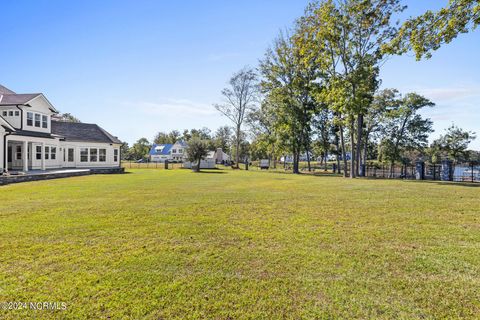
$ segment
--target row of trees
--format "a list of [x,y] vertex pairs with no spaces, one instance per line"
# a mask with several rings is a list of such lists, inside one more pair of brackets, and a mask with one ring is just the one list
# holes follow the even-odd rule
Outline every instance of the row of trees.
[[[376,159],[390,164],[392,172],[394,164],[422,157],[433,162],[447,156],[457,160],[466,160],[470,155],[466,151],[475,134],[453,126],[429,147],[427,138],[432,131],[432,121],[421,116],[421,109],[434,107],[434,103],[427,98],[415,93],[403,94],[394,89],[381,89],[380,68],[390,56],[402,54],[413,50],[418,59],[427,58],[444,43],[452,41],[457,35],[474,29],[479,24],[480,6],[476,0],[450,0],[448,6],[436,12],[429,11],[418,17],[410,19],[401,24],[394,19],[406,9],[401,0],[322,0],[309,5],[293,27],[280,33],[259,64],[258,69],[245,68],[234,74],[222,92],[223,102],[214,105],[216,109],[231,122],[231,127],[222,127],[213,134],[207,128],[156,134],[154,143],[172,143],[180,139],[211,149],[220,148],[235,155],[236,164],[247,158],[270,158],[274,165],[281,156],[293,155],[293,172],[298,174],[301,155],[305,155],[310,170],[311,155],[319,155],[326,167],[328,155],[335,155],[339,172],[343,161],[343,174],[352,178],[363,175],[367,159]],[[141,139],[124,153],[134,160],[147,154],[150,144],[146,139]]]
[[[448,151],[452,142],[443,138],[427,149],[428,136],[432,131],[432,121],[421,116],[420,111],[424,108],[433,107],[434,103],[415,93],[400,94],[396,89],[379,90],[381,82],[379,75],[381,66],[390,55],[404,53],[412,49],[416,52],[418,58],[427,57],[444,42],[449,42],[459,33],[475,27],[478,22],[478,4],[474,1],[451,1],[450,6],[436,14],[428,11],[424,16],[409,20],[401,26],[392,19],[405,9],[400,0],[346,0],[340,1],[324,0],[308,6],[303,16],[297,20],[293,28],[281,33],[260,62],[257,75],[253,69],[245,68],[232,77],[229,87],[223,90],[224,103],[215,106],[221,113],[231,120],[235,130],[236,151],[240,152],[242,125],[248,123],[252,136],[251,153],[254,158],[267,156],[275,161],[282,155],[293,154],[293,173],[299,173],[300,155],[304,153],[310,170],[310,154],[321,154],[326,162],[328,153],[335,153],[337,161],[343,161],[344,175],[352,177],[364,174],[364,166],[371,153],[375,153],[379,160],[390,163],[392,170],[396,162],[405,161],[405,157],[413,153],[419,156],[448,154],[456,158],[461,154]],[[464,150],[475,136],[454,126],[445,137],[454,135]],[[464,14],[469,9],[475,9],[474,13]],[[440,17],[444,17],[443,23],[436,20]]]

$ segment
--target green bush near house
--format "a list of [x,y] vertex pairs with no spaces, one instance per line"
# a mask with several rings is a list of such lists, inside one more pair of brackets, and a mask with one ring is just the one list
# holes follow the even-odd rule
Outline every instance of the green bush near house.
[[129,175],[100,175],[0,186],[0,302],[66,302],[66,310],[0,310],[0,319],[59,319],[291,319],[372,318],[395,319],[476,318],[480,313],[480,187],[427,182],[376,180],[352,180],[329,176],[321,177],[260,172],[219,170],[196,174],[188,170],[133,170]]

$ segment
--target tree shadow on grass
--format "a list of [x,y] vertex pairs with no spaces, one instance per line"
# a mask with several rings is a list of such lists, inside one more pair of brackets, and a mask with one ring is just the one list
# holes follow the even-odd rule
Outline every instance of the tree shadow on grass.
[[196,172],[192,172],[194,173],[209,174],[225,174],[228,173],[220,170],[216,171],[217,170],[213,171],[215,170],[209,171],[201,171],[203,170]]
[[438,185],[447,186],[455,186],[468,187],[472,187],[477,188],[475,187],[480,187],[480,183],[476,182],[450,182],[446,181],[418,180],[404,180],[405,182],[414,183],[434,184]]

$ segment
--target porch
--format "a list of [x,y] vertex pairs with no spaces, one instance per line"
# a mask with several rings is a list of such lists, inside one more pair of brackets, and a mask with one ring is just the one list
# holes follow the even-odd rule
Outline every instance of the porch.
[[26,173],[30,171],[44,171],[52,166],[60,168],[57,152],[58,148],[55,139],[47,139],[48,143],[43,139],[33,137],[17,136],[13,135],[11,136],[7,136],[3,162],[4,171],[16,173],[21,172]]

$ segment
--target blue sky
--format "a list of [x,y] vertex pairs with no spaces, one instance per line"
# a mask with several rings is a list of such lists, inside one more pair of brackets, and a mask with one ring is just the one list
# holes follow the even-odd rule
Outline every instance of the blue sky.
[[[301,15],[308,1],[298,0],[192,1],[61,1],[57,0],[17,1],[2,1],[2,17],[0,61],[0,83],[19,93],[43,92],[60,111],[73,113],[84,122],[97,123],[129,143],[143,136],[151,139],[156,132],[177,129],[208,127],[214,129],[229,122],[215,111],[211,104],[220,101],[220,92],[231,74],[246,65],[255,66],[279,31],[288,26]],[[431,137],[436,137],[453,122],[464,128],[480,133],[480,114],[478,106],[480,99],[480,30],[460,37],[434,54],[432,59],[417,63],[412,56],[391,57],[382,68],[383,87],[397,88],[402,92],[418,92],[425,95],[438,105],[424,114],[434,119],[436,132]],[[406,15],[416,15],[427,9],[437,8],[448,1],[435,0],[419,1],[409,0]],[[471,145],[480,150],[480,138]]]

